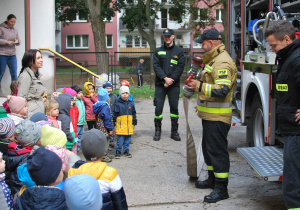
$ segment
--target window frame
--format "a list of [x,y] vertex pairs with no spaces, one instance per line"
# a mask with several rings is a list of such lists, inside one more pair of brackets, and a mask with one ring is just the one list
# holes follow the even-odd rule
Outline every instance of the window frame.
[[[209,15],[210,13],[209,8],[199,8],[197,12],[197,19],[192,20],[195,22],[201,22],[199,21],[204,22],[209,22]],[[203,20],[201,18],[201,9],[202,11],[207,10],[207,19]]]
[[[215,15],[216,22],[221,23],[222,23],[222,10],[224,9],[220,8],[217,8],[216,11],[216,17]],[[217,13],[219,13],[219,19],[217,19]]]
[[[106,43],[106,48],[109,49],[113,48],[113,34],[106,34]],[[107,37],[110,36],[111,36],[111,41],[112,45],[110,46],[108,46],[108,41],[107,43],[108,38]]]
[[76,13],[76,19],[72,21],[68,20],[66,20],[66,22],[71,23],[84,23],[89,21],[87,20],[80,20],[79,15],[79,13]]
[[[89,35],[87,34],[68,34],[70,35],[66,35],[66,49],[89,49]],[[75,47],[75,36],[80,36],[80,43],[81,47]],[[82,44],[83,46],[83,36],[87,36],[88,44],[87,42],[88,46],[87,47],[83,47]],[[72,36],[73,38],[73,46],[71,47],[68,46],[68,37],[69,37]]]

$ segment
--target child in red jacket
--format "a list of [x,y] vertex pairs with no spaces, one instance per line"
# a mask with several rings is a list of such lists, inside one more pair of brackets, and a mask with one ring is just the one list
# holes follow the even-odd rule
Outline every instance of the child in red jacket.
[[95,104],[98,100],[98,95],[96,92],[96,88],[94,84],[90,82],[86,82],[84,85],[84,89],[86,93],[82,98],[83,101],[85,106],[86,115],[86,119],[88,127],[89,130],[93,128],[97,128],[96,117],[93,111],[93,104]]

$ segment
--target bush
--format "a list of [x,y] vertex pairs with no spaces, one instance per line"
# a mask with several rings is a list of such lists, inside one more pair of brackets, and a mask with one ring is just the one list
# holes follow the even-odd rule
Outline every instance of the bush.
[[120,56],[119,59],[120,64],[122,67],[123,68],[124,68],[131,65],[131,64],[130,60],[128,56]]

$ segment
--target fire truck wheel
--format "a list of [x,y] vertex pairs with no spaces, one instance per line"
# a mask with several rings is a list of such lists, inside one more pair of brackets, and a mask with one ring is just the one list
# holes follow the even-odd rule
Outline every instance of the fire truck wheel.
[[250,147],[261,147],[265,145],[264,136],[264,121],[263,117],[264,115],[260,97],[259,93],[256,93],[253,99],[253,101],[251,109],[251,115],[249,121],[247,125],[247,143],[248,143]]

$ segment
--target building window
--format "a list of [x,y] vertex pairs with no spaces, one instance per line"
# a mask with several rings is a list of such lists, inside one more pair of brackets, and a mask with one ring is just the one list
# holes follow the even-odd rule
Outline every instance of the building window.
[[126,35],[126,47],[132,47],[133,45],[132,46],[133,39],[132,41],[133,37],[132,35]]
[[216,9],[216,22],[222,22],[222,9]]
[[113,35],[109,34],[110,35],[106,35],[106,47],[109,48],[113,48]]
[[207,22],[209,19],[209,9],[207,8],[203,8],[197,9],[199,8],[193,8],[191,13],[192,17],[192,20],[197,21]]
[[126,35],[126,47],[134,47],[136,48],[147,47],[147,40],[145,39],[140,35],[136,34],[137,35]]
[[89,47],[89,36],[87,35],[67,35],[67,49],[88,49]]
[[70,21],[75,22],[89,22],[87,21],[88,19],[88,15],[83,13],[79,13],[81,12],[74,14],[72,18],[69,20],[65,22],[72,22]]
[[[172,10],[174,11],[172,12],[174,12],[172,16],[169,12],[169,21],[176,21],[181,18],[180,10],[176,8]],[[174,15],[175,14],[177,15]]]

